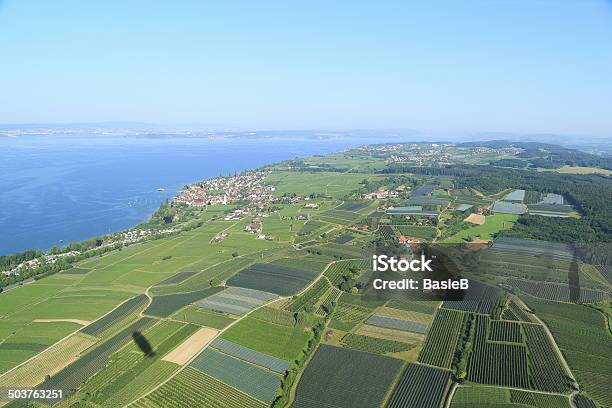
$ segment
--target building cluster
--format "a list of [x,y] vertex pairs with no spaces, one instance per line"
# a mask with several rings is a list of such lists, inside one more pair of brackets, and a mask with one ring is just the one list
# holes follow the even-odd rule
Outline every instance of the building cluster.
[[260,208],[266,207],[278,197],[272,195],[276,188],[270,185],[266,185],[262,182],[269,173],[265,171],[252,171],[233,176],[219,177],[188,185],[173,201],[183,203],[191,206],[223,205],[245,200],[249,201],[250,205]]
[[433,163],[442,164],[450,164],[450,154],[445,153],[441,154],[439,153],[433,154],[424,153],[422,154],[392,155],[386,159],[386,163],[410,163],[415,165],[420,166],[428,165]]
[[399,244],[409,246],[417,245],[421,244],[421,240],[417,238],[409,237],[403,236],[405,235],[400,235],[397,239]]
[[362,196],[363,199],[383,199],[398,198],[399,196],[399,191],[395,190],[382,190],[378,190],[373,192],[367,193],[363,193]]
[[369,225],[365,224],[358,224],[356,225],[348,228],[351,230],[359,232],[369,232],[370,230],[370,229]]
[[310,215],[307,213],[301,213],[294,216],[281,216],[281,220],[306,220],[310,219]]
[[71,251],[63,253],[50,255],[51,254],[46,254],[40,257],[27,261],[22,262],[13,268],[9,270],[2,271],[1,273],[6,276],[20,276],[21,272],[30,269],[34,269],[39,267],[44,264],[53,264],[57,262],[60,258],[79,255],[82,252],[76,251]]
[[522,149],[514,147],[504,147],[502,148],[498,147],[478,146],[469,149],[470,154],[473,156],[478,156],[494,154],[497,155],[514,156],[522,151]]
[[411,163],[418,166],[430,165],[435,163],[440,164],[447,164],[451,163],[452,157],[450,152],[440,148],[443,145],[433,144],[428,146],[416,145],[417,146],[412,145],[407,151],[398,152],[397,154],[393,154],[386,158],[386,163]]
[[[150,236],[170,234],[180,231],[175,228],[166,228],[168,229],[154,230],[134,229],[116,234],[111,237],[106,239],[100,246],[90,249],[90,251],[97,250],[118,245],[124,246],[139,242]],[[55,264],[59,258],[81,255],[82,251],[70,251],[56,254],[46,254],[40,257],[27,261],[21,263],[9,270],[1,271],[0,274],[7,276],[20,276],[21,272],[31,269],[35,269],[45,264]]]
[[264,240],[272,240],[275,238],[270,235],[266,235],[263,231],[263,224],[260,219],[263,217],[268,217],[270,214],[257,214],[257,216],[253,217],[250,224],[248,224],[244,227],[244,231],[256,235],[257,239]]
[[230,235],[227,231],[223,231],[221,232],[215,236],[214,240],[215,242],[219,242],[224,240]]
[[148,237],[153,236],[170,234],[175,233],[180,230],[176,228],[167,228],[165,229],[155,230],[135,229],[119,233],[103,243],[99,248],[114,246],[118,244],[127,245],[139,242]]

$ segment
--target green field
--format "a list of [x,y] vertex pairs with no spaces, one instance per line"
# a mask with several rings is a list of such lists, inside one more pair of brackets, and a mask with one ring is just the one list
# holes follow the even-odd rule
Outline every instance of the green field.
[[337,408],[370,407],[380,406],[384,400],[385,396],[404,363],[400,360],[345,348],[339,348],[327,345],[321,345],[312,360],[308,365],[298,385],[296,392],[296,399],[293,406],[297,408],[317,406],[321,406]]
[[545,394],[499,388],[472,386],[463,386],[458,388],[455,392],[450,408],[461,408],[484,407],[498,408],[517,407],[554,408],[571,408],[568,396]]
[[[195,228],[131,245],[77,262],[69,269],[0,293],[0,387],[64,387],[72,394],[56,408],[123,406],[146,408],[185,406],[209,408],[262,407],[327,408],[379,407],[450,408],[493,407],[570,408],[568,396],[576,386],[581,390],[574,403],[577,408],[590,407],[588,397],[600,407],[612,406],[610,395],[610,323],[612,309],[605,297],[612,281],[605,228],[610,218],[601,212],[606,191],[601,176],[576,175],[527,170],[524,177],[488,163],[513,157],[510,149],[485,148],[486,154],[473,146],[385,144],[323,156],[292,160],[271,166],[264,182],[275,187],[261,207],[250,198],[224,206],[175,208],[181,216],[168,227],[182,228],[182,222],[200,222]],[[410,257],[412,248],[398,242],[398,235],[445,243],[493,241],[485,251],[462,254],[458,259],[471,262],[478,258],[480,266],[464,269],[472,284],[464,301],[441,301],[439,294],[416,291],[389,296],[372,289],[370,258],[373,252]],[[554,190],[581,209],[581,218],[563,219],[499,214],[487,215],[485,224],[479,226],[462,221],[467,215],[453,210],[460,203],[484,205],[517,189],[526,189],[532,199]],[[430,184],[434,190],[415,200],[428,203],[435,198],[453,202],[437,218],[395,217],[392,225],[384,215],[386,208],[404,205],[419,187]],[[407,157],[436,158],[434,151],[445,155],[445,164],[426,167]],[[180,365],[164,359],[173,349],[187,354]],[[243,231],[251,223],[262,226],[263,237]],[[567,237],[587,243],[576,247],[560,244]],[[579,285],[580,303],[567,303]],[[554,177],[545,183],[534,184],[538,177]],[[542,319],[552,334],[551,338],[538,319]],[[600,198],[592,198],[595,185]],[[451,387],[457,387],[450,402]]]
[[[313,173],[303,172],[276,172],[268,177],[266,181],[276,186],[276,193],[281,194],[285,193],[290,194],[294,193],[307,195],[314,193],[335,198],[340,198],[358,188],[360,183],[364,178],[363,174],[344,174],[339,178],[338,173],[320,172]],[[368,175],[365,178],[374,179],[381,178],[377,175]]]
[[298,357],[305,346],[311,335],[301,327],[290,327],[267,322],[250,317],[246,317],[222,334],[222,338],[229,340],[247,347],[288,361],[292,361]]
[[495,234],[503,230],[510,229],[518,219],[518,216],[513,214],[494,214],[496,215],[487,216],[486,219],[485,224],[472,227],[465,229],[450,237],[442,241],[445,243],[461,243],[466,242],[466,239],[469,238],[489,241],[493,239]]
[[173,314],[170,318],[177,320],[198,325],[221,329],[232,323],[236,319],[225,314],[217,313],[194,306],[188,306]]

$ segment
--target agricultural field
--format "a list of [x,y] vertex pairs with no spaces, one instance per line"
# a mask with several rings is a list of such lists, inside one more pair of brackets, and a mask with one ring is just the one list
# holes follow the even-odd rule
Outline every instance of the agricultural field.
[[132,314],[145,306],[148,302],[146,295],[139,295],[130,299],[123,303],[106,315],[80,330],[80,332],[93,336],[101,336],[103,333],[114,325],[120,322]]
[[230,285],[274,293],[283,296],[287,296],[296,293],[308,285],[316,276],[319,272],[302,269],[298,269],[299,261],[296,261],[296,267],[291,267],[274,263],[266,264],[256,264],[242,270],[226,282]]
[[303,225],[297,232],[297,236],[302,236],[317,235],[314,233],[320,233],[325,230],[329,229],[329,224],[325,222],[314,220],[307,220]]
[[153,297],[151,304],[147,307],[143,313],[148,316],[167,317],[188,304],[193,303],[199,300],[215,294],[224,290],[220,287],[211,287],[211,288],[198,291],[164,295],[160,295]]
[[293,299],[286,307],[289,312],[298,312],[303,310],[308,311],[315,311],[317,306],[328,292],[332,290],[332,286],[327,279],[323,278],[318,280],[302,294]]
[[[107,407],[165,408],[183,406],[209,408],[263,407],[286,408],[400,407],[599,408],[611,406],[610,308],[612,271],[607,253],[594,244],[608,240],[600,201],[583,197],[589,184],[575,178],[569,185],[561,178],[534,187],[535,179],[550,172],[534,172],[511,183],[493,173],[513,167],[495,166],[495,160],[509,159],[521,149],[487,147],[488,154],[469,146],[410,146],[382,145],[354,149],[333,155],[291,160],[269,167],[265,182],[276,187],[263,207],[246,201],[197,209],[199,227],[127,246],[75,263],[71,268],[0,293],[0,387],[64,388],[70,397],[54,408]],[[398,241],[401,236],[468,249],[464,274],[471,282],[462,300],[444,300],[440,293],[413,291],[390,296],[372,288],[371,254],[378,253],[412,256],[421,249]],[[577,217],[564,219],[497,213],[489,207],[497,200],[509,200],[529,206],[529,212],[558,210]],[[452,163],[486,163],[487,172],[481,175],[479,166],[446,164],[442,167],[415,166],[403,157],[433,150],[447,152]],[[409,204],[440,213],[437,217],[385,216],[386,210]],[[467,214],[484,218],[484,223],[468,223]],[[311,171],[308,166],[329,166],[335,171]],[[591,184],[602,183],[601,176],[585,176]],[[245,227],[254,225],[263,235],[245,232]],[[572,242],[574,236],[585,238],[583,247]]]
[[352,271],[356,271],[356,273],[360,273],[365,270],[369,266],[367,261],[363,260],[347,260],[335,262],[328,267],[324,274],[328,278],[332,285],[338,286],[344,281],[343,277],[352,273]]
[[[489,340],[492,341],[519,343],[523,343],[521,332],[521,324],[508,321],[504,321],[490,320],[489,336]],[[529,329],[530,326],[525,326],[525,330]]]
[[609,353],[610,335],[605,316],[598,310],[582,305],[575,305],[552,302],[531,298],[527,298],[528,305],[536,310],[537,314],[548,326],[583,392],[599,405],[604,407],[612,405],[612,398],[610,394],[610,373],[612,369],[612,358]]
[[340,301],[337,305],[332,316],[330,327],[346,331],[350,330],[368,317],[371,313],[372,309],[354,304],[346,303]]
[[404,371],[389,400],[387,408],[440,408],[443,401],[450,382],[451,374],[449,371],[439,369],[418,364],[410,364]]
[[29,359],[35,356],[66,336],[77,331],[82,326],[78,324],[65,322],[41,323],[32,323],[22,326],[19,321],[14,325],[1,326],[0,330],[7,330],[3,335],[5,340],[1,343],[0,352],[0,373],[3,373]]
[[292,361],[300,356],[302,350],[310,338],[310,334],[300,327],[290,327],[262,321],[249,316],[244,318],[230,328],[222,334],[221,338],[225,339],[257,351],[288,361]]
[[475,312],[485,314],[491,314],[496,306],[500,303],[504,295],[499,288],[472,280],[469,287],[465,292],[462,300],[445,300],[442,306],[445,308],[469,312]]
[[504,320],[516,321],[529,322],[536,322],[533,316],[521,306],[517,304],[516,299],[510,298],[503,309],[502,316]]
[[194,275],[197,273],[195,272],[178,272],[178,273],[158,283],[157,286],[168,285],[173,284],[177,284],[182,282]]
[[215,311],[228,313],[239,316],[246,314],[257,307],[272,300],[277,297],[275,294],[256,290],[237,287],[231,287],[214,294],[194,303],[198,307]]
[[218,260],[215,264],[203,267],[203,269],[180,283],[174,284],[159,285],[155,286],[150,289],[150,294],[155,295],[159,295],[188,292],[198,290],[206,289],[210,287],[211,280],[222,282],[230,277],[240,270],[255,262],[249,255],[242,257]]
[[[185,341],[192,341],[198,327],[169,321],[161,321],[149,329],[145,330],[143,334],[151,346],[152,350],[149,354],[145,355],[135,343],[131,343],[113,355],[107,365],[91,378],[82,386],[77,395],[103,406],[123,406],[145,394],[181,367],[174,360],[178,360],[184,353]],[[200,331],[213,329],[200,329]]]
[[338,209],[334,209],[323,212],[316,215],[316,220],[318,220],[335,225],[335,224],[346,225],[350,225],[355,223],[364,216],[360,214],[355,212]]
[[520,239],[514,238],[503,237],[496,240],[490,250],[495,253],[503,253],[515,255],[531,255],[546,259],[551,259],[563,261],[571,261],[573,258],[573,252],[572,247],[566,244],[535,240]]
[[339,260],[346,259],[361,259],[368,258],[369,256],[368,250],[362,247],[354,245],[340,244],[334,242],[323,245],[314,247],[312,250],[314,250],[323,255],[329,256]]
[[225,383],[252,397],[269,404],[275,399],[277,390],[280,386],[280,378],[270,372],[238,359],[211,349],[205,349],[189,366],[199,370],[205,374]]
[[189,361],[201,350],[207,346],[219,333],[217,330],[206,327],[202,327],[194,333],[182,343],[163,357],[163,361],[166,361],[182,365],[186,364]]
[[171,319],[193,324],[210,327],[218,329],[223,329],[236,319],[225,314],[208,311],[197,306],[189,305],[170,316]]
[[373,315],[366,320],[366,324],[386,328],[425,334],[427,331],[428,326],[422,323],[399,319],[392,317],[377,315]]
[[340,198],[359,188],[359,184],[364,178],[372,180],[380,178],[382,176],[374,175],[370,175],[346,173],[342,177],[338,177],[338,173],[320,172],[313,173],[303,172],[279,172],[274,173],[267,177],[266,182],[273,184],[276,188],[275,194],[281,195],[284,193],[290,194],[294,193],[307,195],[313,193],[334,198]]
[[336,209],[341,210],[358,212],[363,209],[367,208],[370,204],[369,202],[365,201],[360,201],[357,200],[353,201],[346,201]]
[[[424,323],[431,323],[434,314],[442,302],[437,300],[427,299],[415,299],[399,298],[397,299],[392,299],[387,303],[387,307],[397,310],[401,310],[410,313],[414,312],[418,314],[411,314],[408,318],[409,320],[420,321]],[[386,308],[379,310],[379,314],[385,314]],[[430,316],[428,317],[423,317],[423,315]]]
[[443,368],[450,368],[457,344],[461,333],[465,315],[461,312],[445,309],[439,309],[436,314],[426,338],[425,343],[418,358],[418,362]]
[[286,361],[242,346],[224,339],[217,339],[212,342],[211,347],[223,353],[258,366],[263,367],[278,373],[281,374],[288,370],[290,363]]
[[381,406],[390,387],[397,376],[403,364],[401,360],[391,358],[344,348],[340,348],[323,344],[317,350],[314,356],[307,366],[297,386],[296,395],[292,408],[322,407],[337,408],[365,408]]
[[69,365],[41,384],[39,388],[50,389],[63,389],[69,391],[77,389],[84,381],[106,366],[112,355],[114,353],[124,346],[131,340],[132,334],[136,331],[142,331],[156,322],[152,319],[148,318],[142,318],[137,321],[128,327],[96,347],[90,350],[74,362]]
[[295,314],[287,310],[281,309],[266,306],[256,310],[250,314],[250,318],[251,317],[267,322],[273,323],[279,325],[293,327],[296,323]]
[[[125,292],[125,288],[118,290],[81,285],[81,275],[57,274],[7,292],[0,294],[0,357],[0,374],[27,360],[58,341],[82,328],[85,323],[92,322],[135,294]],[[72,278],[79,275],[77,280]]]
[[425,338],[423,334],[400,330],[386,328],[364,324],[359,327],[355,332],[356,334],[388,340],[409,343],[415,344],[416,343],[422,343]]
[[296,220],[284,220],[274,216],[263,219],[262,232],[265,234],[273,237],[274,241],[281,241],[288,242],[292,240],[296,232],[304,225],[304,221]]
[[511,229],[518,218],[518,216],[514,214],[504,214],[498,213],[494,215],[487,216],[484,224],[475,226],[465,229],[442,241],[448,243],[462,243],[473,240],[493,241],[494,235],[504,230]]
[[512,389],[492,387],[472,386],[459,386],[454,394],[450,408],[494,407],[503,408],[513,407],[556,408],[571,408],[568,395],[555,395],[516,390]]
[[409,350],[416,346],[413,344],[405,343],[397,341],[389,340],[366,336],[356,334],[348,333],[341,340],[341,344],[345,347],[361,351],[378,354],[396,353]]
[[151,393],[129,405],[130,408],[160,408],[176,406],[187,406],[195,408],[207,408],[211,407],[226,408],[244,407],[265,408],[270,405],[254,398],[245,393],[194,368],[187,367],[169,381]]
[[[146,372],[148,377],[155,374],[155,368],[165,369],[167,374],[177,369],[178,365],[160,361],[165,354],[186,339],[195,331],[197,327],[176,322],[166,321],[162,321],[143,331],[143,335],[153,350],[146,356],[134,342],[128,343],[125,347],[112,354],[106,365],[92,377],[86,381],[77,394],[95,403],[103,404],[116,399],[122,399],[124,403],[130,402],[130,397],[137,398],[136,392],[144,392],[147,386],[147,382],[141,382]],[[148,383],[152,388],[155,383]]]
[[[435,309],[431,310],[426,313],[415,311],[408,309],[394,308],[389,306],[386,306],[381,308],[376,311],[376,315],[389,317],[397,319],[410,321],[420,323],[425,326],[429,326],[433,320],[433,316]],[[424,302],[417,302],[417,305],[419,305]],[[396,303],[389,302],[388,305]],[[403,305],[404,308],[408,305]]]
[[[564,260],[557,260],[546,254],[516,254],[500,251],[493,247],[482,252],[480,259],[479,270],[484,276],[492,278],[495,277],[502,281],[509,279],[516,279],[532,281],[534,284],[541,281],[549,282],[568,283],[568,277],[573,269],[568,261]],[[585,285],[587,279],[584,273],[582,274],[577,270],[582,285]]]
[[136,378],[125,387],[108,399],[102,406],[122,406],[131,402],[145,395],[152,390],[154,386],[160,384],[175,373],[179,369],[178,365],[162,360],[158,360],[138,373]]
[[468,369],[468,379],[473,382],[483,384],[496,385],[520,388],[529,388],[529,383],[527,349],[524,345],[488,342],[488,337],[487,333],[489,325],[489,318],[481,315],[477,315],[475,321],[475,330],[473,344],[473,349],[470,358]]
[[388,225],[385,225],[380,227],[380,232],[385,239],[390,240],[394,239],[396,235],[395,231],[392,227]]
[[407,237],[412,237],[424,240],[430,241],[437,236],[437,230],[435,227],[425,226],[399,225],[395,227],[399,235],[403,235]]
[[72,267],[72,268],[62,271],[61,273],[69,274],[74,275],[82,275],[87,273],[90,272],[90,269],[86,268],[82,268]]
[[559,360],[559,358],[555,352],[544,327],[539,325],[524,324],[523,327],[529,352],[529,357],[531,364],[531,379],[533,388],[544,391],[555,392],[568,392],[571,388],[573,382]]
[[347,234],[345,235],[341,235],[336,238],[333,242],[337,244],[345,244],[353,240],[355,238],[352,236]]
[[77,333],[55,344],[34,357],[34,358],[5,374],[0,376],[0,388],[34,387],[41,383],[45,380],[46,375],[53,375],[77,359],[83,352],[96,343],[95,339],[91,337]]
[[560,302],[571,302],[594,303],[605,301],[611,298],[610,293],[602,291],[584,288],[576,286],[564,284],[549,283],[528,281],[516,279],[509,279],[505,282],[510,286],[530,295],[546,300],[550,300]]
[[593,167],[570,166],[566,165],[554,170],[560,173],[569,174],[600,174],[608,176],[612,175],[612,170]]

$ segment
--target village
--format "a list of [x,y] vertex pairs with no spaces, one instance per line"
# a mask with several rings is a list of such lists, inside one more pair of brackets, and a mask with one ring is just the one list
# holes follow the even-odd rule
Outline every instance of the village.
[[263,181],[270,171],[251,171],[232,176],[220,177],[206,180],[186,186],[184,190],[179,195],[174,198],[174,202],[184,203],[190,206],[224,205],[246,200],[253,206],[261,208],[268,206],[276,197],[272,194],[275,190],[275,186],[264,185]]
[[[167,235],[180,231],[175,228],[170,228],[158,230],[152,230],[136,228],[131,230],[126,231],[115,234],[98,246],[89,250],[90,251],[113,247],[120,247],[130,245],[144,240],[144,239],[152,236]],[[20,263],[11,269],[0,272],[3,276],[20,276],[24,271],[38,268],[44,265],[54,264],[61,258],[78,256],[89,251],[79,251],[74,250],[55,254],[48,253],[36,258]]]

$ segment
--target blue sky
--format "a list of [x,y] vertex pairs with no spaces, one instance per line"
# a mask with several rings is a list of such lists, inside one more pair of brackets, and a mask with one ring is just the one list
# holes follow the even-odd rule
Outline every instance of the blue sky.
[[131,121],[162,123],[197,123],[212,127],[268,129],[414,128],[418,129],[468,131],[545,132],[612,136],[612,7],[609,1],[583,0],[535,1],[303,1],[126,1],[0,0],[0,123]]

